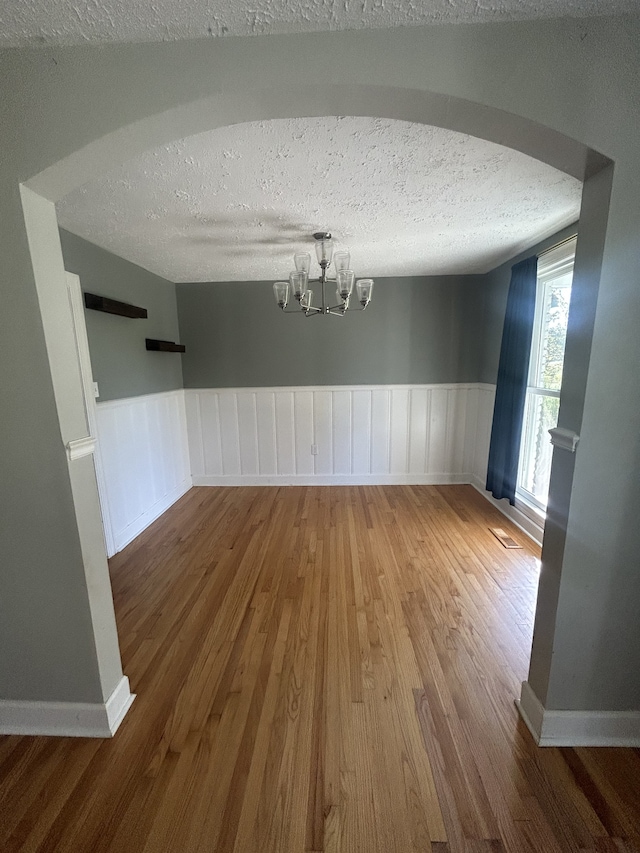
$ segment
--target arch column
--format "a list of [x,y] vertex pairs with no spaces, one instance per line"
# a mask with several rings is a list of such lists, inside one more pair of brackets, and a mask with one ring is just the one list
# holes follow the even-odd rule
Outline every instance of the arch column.
[[[555,447],[530,669],[518,706],[539,745],[640,746],[640,683],[637,677],[640,641],[637,629],[637,603],[640,598],[640,527],[631,507],[640,505],[640,438],[637,425],[640,408],[640,389],[634,379],[640,359],[639,329],[640,315],[640,262],[619,249],[611,236],[636,206],[640,187],[637,176],[623,178],[611,166],[585,182],[567,340],[559,425],[581,435],[575,454]],[[630,449],[630,458],[620,451]]]
[[[30,281],[23,276],[10,306],[13,328],[4,327],[11,357],[16,357],[14,405],[5,414],[10,427],[16,418],[17,431],[3,430],[3,458],[16,476],[4,480],[10,491],[3,493],[2,516],[8,535],[3,548],[2,595],[0,599],[0,687],[0,734],[35,734],[112,737],[133,699],[127,678],[122,673],[94,469],[72,321],[54,205],[29,189],[15,187],[12,211],[3,222],[3,233],[15,233],[15,243],[3,253],[10,263],[30,261],[33,275]],[[47,487],[55,482],[55,493]]]

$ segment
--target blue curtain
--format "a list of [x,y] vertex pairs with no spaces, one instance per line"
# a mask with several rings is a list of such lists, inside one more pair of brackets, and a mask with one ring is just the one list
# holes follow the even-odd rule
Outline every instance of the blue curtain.
[[514,505],[519,456],[535,309],[537,274],[537,256],[532,256],[513,266],[503,329],[488,465],[486,488],[497,499],[506,498]]

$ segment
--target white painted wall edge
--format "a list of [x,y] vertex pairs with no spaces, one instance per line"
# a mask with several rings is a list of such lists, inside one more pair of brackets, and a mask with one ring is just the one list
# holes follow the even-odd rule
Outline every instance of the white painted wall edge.
[[468,482],[487,500],[504,515],[508,518],[524,533],[538,545],[542,547],[542,543],[544,532],[544,527],[538,524],[532,519],[521,511],[516,507],[510,505],[506,499],[500,500],[496,500],[485,488],[484,484],[475,474]]
[[[184,479],[179,485],[167,493],[122,530],[114,534],[115,553],[122,550],[168,509],[194,485],[191,477]],[[109,553],[109,557],[114,555]]]
[[543,707],[528,682],[523,682],[520,700],[515,702],[522,718],[539,746],[572,747],[640,747],[640,711],[592,711],[548,710]]
[[130,693],[129,679],[124,675],[115,689],[105,703],[79,703],[0,700],[0,735],[24,735],[109,738],[114,735],[135,698],[135,694]]
[[193,486],[312,486],[409,485],[438,485],[469,484],[471,475],[467,474],[443,474],[380,474],[358,475],[268,475],[260,476],[244,475],[194,476]]

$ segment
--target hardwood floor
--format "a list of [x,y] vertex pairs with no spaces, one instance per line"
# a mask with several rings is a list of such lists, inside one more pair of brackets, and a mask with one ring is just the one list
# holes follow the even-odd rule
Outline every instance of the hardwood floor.
[[[138,698],[112,741],[0,737],[0,851],[73,853],[158,853],[167,851],[397,853],[502,853],[589,851],[604,853],[640,852],[640,750],[536,748],[512,703],[527,672],[537,580],[536,549],[469,486],[193,489],[110,564],[124,667]],[[524,545],[523,550],[505,550],[488,527],[499,526]]]

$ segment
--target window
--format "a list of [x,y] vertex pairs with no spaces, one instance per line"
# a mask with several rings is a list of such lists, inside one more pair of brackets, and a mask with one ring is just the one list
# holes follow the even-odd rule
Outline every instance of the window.
[[538,263],[536,304],[528,383],[525,406],[516,495],[525,503],[540,511],[546,511],[552,454],[552,448],[548,430],[557,426],[563,365],[576,241],[574,238],[541,256]]

